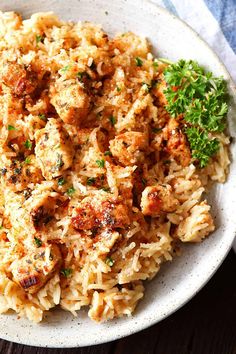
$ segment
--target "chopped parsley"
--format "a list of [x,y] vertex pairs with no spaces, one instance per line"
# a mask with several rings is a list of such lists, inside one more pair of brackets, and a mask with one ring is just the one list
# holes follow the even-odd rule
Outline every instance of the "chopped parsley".
[[145,185],[146,187],[147,181],[145,178],[142,178],[141,181],[144,187]]
[[63,268],[65,269],[61,269],[60,273],[65,277],[68,278],[72,273],[72,269],[70,268]]
[[56,169],[59,170],[60,170],[60,169],[64,164],[62,157],[62,154],[58,153],[57,154],[56,165]]
[[46,121],[47,120],[45,114],[39,114],[39,118],[44,121]]
[[105,192],[111,192],[111,191],[109,187],[101,187],[100,189],[104,191]]
[[63,186],[66,182],[64,178],[62,177],[61,176],[58,180],[58,184],[59,186]]
[[26,157],[25,162],[25,164],[30,164],[31,162],[31,161],[30,157]]
[[120,90],[122,89],[118,86],[116,86],[117,93],[118,92],[122,91]]
[[61,68],[61,72],[64,73],[68,71],[71,67],[70,65],[66,65],[65,67]]
[[99,160],[96,160],[96,164],[99,166],[97,167],[104,168],[105,164],[105,160],[103,159]]
[[36,245],[38,248],[42,246],[42,242],[41,239],[40,239],[36,237],[34,237],[34,241]]
[[105,262],[106,262],[107,265],[111,267],[113,266],[115,262],[112,258],[113,257],[107,257]]
[[155,71],[157,70],[159,63],[158,65],[158,60],[155,58],[153,62],[153,66]]
[[143,60],[142,62],[141,58],[137,57],[135,59],[136,66],[141,67],[143,64]]
[[154,133],[158,133],[162,131],[164,129],[162,128],[154,128],[156,127],[152,128],[152,132]]
[[113,127],[116,123],[116,119],[112,114],[109,118],[111,124]]
[[87,183],[86,181],[87,185],[89,185],[90,186],[95,184],[96,180],[97,179],[93,177],[89,177],[88,179],[87,177]]
[[14,126],[10,125],[9,124],[7,128],[8,130],[9,131],[17,130]]
[[32,142],[31,144],[30,140],[26,140],[26,143],[25,141],[24,145],[27,149],[31,149],[32,147]]
[[212,157],[219,149],[219,142],[216,138],[210,139],[209,138],[208,133],[201,130],[201,129],[194,127],[188,127],[187,129],[186,127],[186,132],[192,153],[192,157],[198,160],[199,161],[199,165],[202,169],[204,167],[208,164],[210,157]]
[[69,188],[66,192],[68,196],[72,196],[74,194],[75,190],[73,186]]
[[111,151],[105,151],[104,154],[104,156],[112,156],[112,155]]
[[42,43],[43,37],[41,35],[37,35],[35,36],[36,44],[37,46],[41,41]]

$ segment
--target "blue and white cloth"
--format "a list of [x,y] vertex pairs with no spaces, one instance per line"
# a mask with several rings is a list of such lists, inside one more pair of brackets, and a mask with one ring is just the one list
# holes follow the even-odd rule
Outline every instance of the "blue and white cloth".
[[175,15],[183,20],[193,28],[211,47],[216,53],[227,68],[236,84],[236,0],[152,0],[152,2],[162,7],[164,7]]
[[[183,20],[195,30],[210,46],[216,53],[221,60],[225,65],[234,81],[236,84],[236,0],[152,0],[152,2],[162,7],[164,7],[175,15]],[[234,250],[236,253],[236,239],[235,237],[234,246]]]

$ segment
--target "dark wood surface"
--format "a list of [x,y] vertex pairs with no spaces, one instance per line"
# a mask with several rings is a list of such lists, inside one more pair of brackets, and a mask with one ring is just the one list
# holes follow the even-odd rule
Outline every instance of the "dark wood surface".
[[66,349],[49,349],[30,347],[4,341],[0,339],[0,353],[3,354],[101,354],[236,354],[236,256],[232,250],[222,265],[215,275],[205,287],[187,304],[173,315],[154,326],[141,332],[126,338],[106,344],[84,348]]

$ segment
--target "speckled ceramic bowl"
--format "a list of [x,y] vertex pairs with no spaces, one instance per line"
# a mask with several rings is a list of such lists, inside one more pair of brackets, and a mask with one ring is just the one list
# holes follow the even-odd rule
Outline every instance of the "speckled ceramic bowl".
[[[214,273],[221,263],[230,249],[236,229],[236,219],[234,215],[236,208],[236,162],[232,161],[230,175],[226,184],[215,187],[210,196],[217,227],[213,235],[199,245],[189,245],[184,247],[183,255],[172,262],[163,266],[161,271],[155,279],[146,285],[146,290],[144,299],[139,305],[133,317],[116,320],[100,325],[92,322],[87,316],[86,311],[81,311],[76,318],[66,312],[57,309],[49,312],[42,324],[35,325],[24,319],[18,319],[15,314],[0,315],[0,336],[5,339],[30,345],[50,347],[75,347],[92,345],[114,340],[141,330],[156,323],[166,317],[179,308],[195,295]],[[157,55],[175,60],[182,58],[193,58],[217,75],[223,75],[228,82],[232,99],[229,115],[230,135],[235,136],[236,94],[233,84],[225,68],[209,47],[185,24],[166,11],[145,0],[126,1],[122,0],[94,0],[40,0],[36,1],[8,0],[1,0],[0,7],[2,11],[16,10],[26,17],[38,11],[54,11],[65,20],[88,20],[102,24],[105,30],[112,35],[117,32],[131,30],[150,39]],[[234,142],[231,146],[232,155],[236,154]]]

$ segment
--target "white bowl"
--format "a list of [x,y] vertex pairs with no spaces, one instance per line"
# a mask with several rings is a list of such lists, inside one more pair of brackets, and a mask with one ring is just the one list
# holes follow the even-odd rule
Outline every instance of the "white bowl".
[[[92,345],[114,340],[134,333],[154,324],[171,314],[193,297],[211,277],[222,262],[231,247],[236,229],[236,219],[233,214],[236,209],[236,162],[232,161],[230,173],[227,183],[215,186],[210,199],[216,219],[217,229],[212,235],[201,244],[185,246],[182,256],[171,263],[163,266],[161,271],[154,280],[146,284],[146,294],[132,317],[119,319],[103,324],[93,323],[87,316],[87,311],[81,311],[76,318],[66,312],[57,309],[49,312],[42,324],[35,325],[24,319],[17,320],[15,314],[0,315],[0,336],[4,339],[28,345],[55,347],[74,347]],[[117,32],[130,30],[138,34],[148,37],[153,45],[154,50],[158,56],[166,57],[172,60],[177,60],[181,58],[194,59],[218,75],[223,75],[228,82],[231,96],[231,106],[229,114],[230,135],[235,136],[236,92],[234,86],[225,68],[217,57],[198,35],[185,24],[166,11],[145,0],[128,1],[124,0],[94,0],[51,0],[26,1],[18,0],[1,0],[0,7],[2,11],[16,10],[27,17],[36,12],[43,11],[53,11],[65,20],[87,20],[102,24],[105,30],[111,35]],[[232,157],[235,152],[235,144],[231,143]]]

